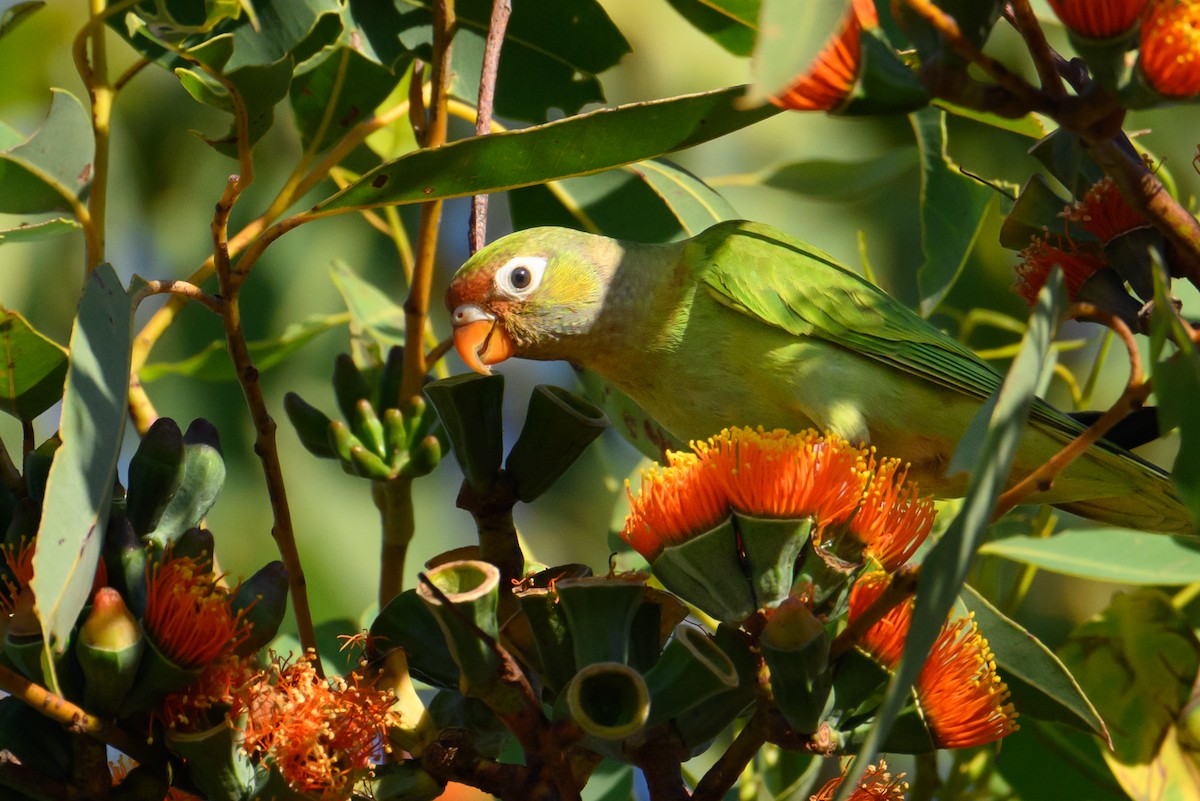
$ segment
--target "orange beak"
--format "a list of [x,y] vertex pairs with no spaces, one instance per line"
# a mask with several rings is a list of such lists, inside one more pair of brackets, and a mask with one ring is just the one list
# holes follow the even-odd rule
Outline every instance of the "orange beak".
[[489,365],[503,361],[513,355],[515,350],[512,340],[504,330],[498,326],[496,320],[481,319],[455,327],[453,334],[455,347],[459,355],[469,367],[479,373],[487,375],[491,373]]

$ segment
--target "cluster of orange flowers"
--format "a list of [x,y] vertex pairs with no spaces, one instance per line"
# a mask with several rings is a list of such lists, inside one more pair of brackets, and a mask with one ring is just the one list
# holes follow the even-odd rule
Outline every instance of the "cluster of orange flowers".
[[243,619],[245,610],[234,614],[230,607],[228,592],[221,587],[208,561],[191,557],[168,557],[160,564],[149,569],[146,612],[144,622],[146,630],[164,655],[183,668],[203,667],[236,647],[249,636],[250,629]]
[[[909,786],[903,773],[895,774],[889,773],[886,761],[881,759],[878,764],[868,766],[857,786],[848,797],[848,801],[904,801],[904,794]],[[831,779],[810,797],[810,801],[832,801],[836,796],[845,778],[844,774]]]
[[905,563],[930,531],[935,517],[932,498],[920,497],[917,485],[906,481],[906,468],[896,459],[876,459],[873,449],[856,447],[839,437],[810,430],[798,433],[766,429],[730,428],[705,441],[693,443],[693,453],[670,452],[667,467],[655,466],[644,473],[640,492],[635,499],[630,492],[631,510],[620,536],[650,561],[672,544],[688,540],[726,520],[732,512],[769,519],[814,519],[814,539],[821,540],[834,527],[842,528],[889,571]]

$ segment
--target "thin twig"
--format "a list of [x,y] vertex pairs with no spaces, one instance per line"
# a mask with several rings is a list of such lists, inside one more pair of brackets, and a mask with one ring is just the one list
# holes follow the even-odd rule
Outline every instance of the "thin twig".
[[1072,462],[1098,441],[1129,413],[1141,407],[1152,391],[1151,383],[1144,376],[1141,358],[1134,336],[1126,324],[1116,315],[1090,304],[1079,303],[1072,305],[1069,316],[1073,318],[1085,317],[1108,326],[1123,340],[1129,353],[1130,373],[1125,389],[1120,397],[1102,416],[1037,469],[1001,495],[992,518],[997,519],[1021,503],[1032,494],[1050,489],[1056,476]]
[[760,704],[745,726],[727,750],[705,774],[698,783],[692,797],[692,801],[717,801],[723,799],[736,782],[746,767],[766,742],[769,730],[769,714],[767,708]]
[[[490,133],[500,54],[508,21],[512,11],[512,0],[493,0],[493,7],[485,46],[478,97],[478,111],[475,129],[477,137]],[[487,193],[473,196],[469,234],[469,249],[472,254],[482,248],[486,240],[488,197]]]
[[1039,76],[1043,90],[1051,96],[1060,97],[1065,95],[1065,88],[1059,72],[1055,55],[1046,38],[1043,30],[1028,0],[1012,0],[1007,6],[1006,13],[1014,27],[1024,40]]
[[153,280],[147,282],[133,297],[131,302],[135,309],[147,296],[162,294],[168,294],[196,301],[218,315],[221,314],[222,300],[206,292],[194,284],[179,280]]

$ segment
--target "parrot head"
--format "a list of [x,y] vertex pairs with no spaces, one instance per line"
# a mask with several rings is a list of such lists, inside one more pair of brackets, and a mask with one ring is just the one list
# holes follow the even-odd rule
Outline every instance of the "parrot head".
[[620,247],[614,240],[561,228],[534,228],[508,235],[477,252],[457,271],[447,291],[446,304],[450,312],[456,350],[466,364],[479,373],[490,374],[490,366],[513,356],[532,358],[564,358],[568,355],[554,347],[571,335],[587,332],[603,301],[606,267],[618,263]]

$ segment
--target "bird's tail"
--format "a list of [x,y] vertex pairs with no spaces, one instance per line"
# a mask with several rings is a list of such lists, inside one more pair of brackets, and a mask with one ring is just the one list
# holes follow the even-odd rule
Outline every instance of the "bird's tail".
[[[1179,496],[1169,475],[1159,468],[1118,447],[1101,447],[1090,450],[1080,461],[1082,470],[1076,470],[1074,465],[1068,468],[1061,477],[1065,483],[1074,483],[1073,473],[1088,472],[1086,462],[1102,462],[1106,470],[1118,472],[1125,481],[1119,492],[1097,492],[1093,497],[1065,502],[1053,502],[1055,506],[1071,513],[1108,524],[1138,529],[1196,536],[1198,531],[1189,511]],[[1115,491],[1117,482],[1105,482]]]

